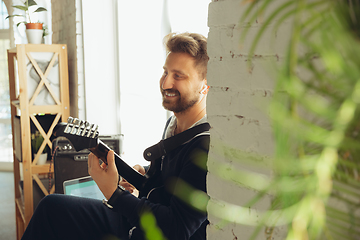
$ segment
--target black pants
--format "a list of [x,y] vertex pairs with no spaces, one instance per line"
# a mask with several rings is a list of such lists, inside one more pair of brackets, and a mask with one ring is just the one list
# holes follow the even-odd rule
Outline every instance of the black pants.
[[129,231],[132,227],[122,217],[121,215],[104,206],[100,200],[55,194],[52,194],[47,196],[41,201],[36,209],[26,230],[22,238],[23,240],[60,239],[64,239],[68,240],[72,239],[77,240],[81,239],[108,240],[119,239],[123,240],[128,239]]

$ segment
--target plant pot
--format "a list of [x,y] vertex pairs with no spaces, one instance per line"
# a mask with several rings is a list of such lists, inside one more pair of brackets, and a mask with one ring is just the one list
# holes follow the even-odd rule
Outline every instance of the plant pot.
[[42,165],[46,164],[47,158],[47,153],[42,153],[39,157],[38,162],[37,160],[37,165]]
[[28,41],[28,43],[33,44],[41,44],[42,40],[43,32],[42,23],[27,23],[26,26],[26,33]]

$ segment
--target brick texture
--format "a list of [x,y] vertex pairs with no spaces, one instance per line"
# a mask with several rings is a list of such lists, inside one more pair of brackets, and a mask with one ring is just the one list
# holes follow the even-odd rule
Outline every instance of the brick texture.
[[[219,177],[217,171],[219,164],[229,164],[228,170],[245,169],[268,176],[272,175],[270,158],[274,150],[271,125],[267,108],[273,94],[275,82],[275,76],[271,69],[271,65],[281,63],[286,49],[284,49],[285,43],[290,37],[290,24],[285,22],[277,32],[273,32],[273,24],[268,26],[254,54],[253,61],[249,64],[248,57],[250,48],[254,38],[262,25],[262,20],[259,16],[252,22],[240,23],[240,19],[248,5],[241,0],[224,0],[222,1],[212,1],[209,6],[208,24],[210,28],[208,40],[208,51],[210,59],[208,66],[208,83],[211,87],[207,99],[207,108],[208,118],[212,126],[211,133],[211,142],[208,166],[209,171],[208,178],[208,191],[212,202],[226,202],[243,206],[255,196],[257,191],[241,182],[225,180]],[[230,223],[223,225],[214,212],[209,209],[209,216],[210,224],[207,231],[208,239],[249,239],[255,227],[244,224]],[[271,196],[264,198],[249,209],[249,212],[260,212],[265,210],[271,205]],[[271,239],[283,239],[285,230],[277,227]],[[249,31],[244,43],[239,41],[245,28]],[[256,239],[267,239],[265,227]],[[254,160],[252,165],[250,156],[260,156]],[[227,175],[225,170],[221,175]]]

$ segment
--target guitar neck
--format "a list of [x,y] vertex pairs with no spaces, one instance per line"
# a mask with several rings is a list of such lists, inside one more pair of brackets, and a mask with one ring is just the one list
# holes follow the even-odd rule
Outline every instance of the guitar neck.
[[[125,179],[137,189],[141,191],[144,185],[147,178],[147,177],[140,174],[140,173],[130,166],[124,161],[121,158],[118,154],[114,153],[115,160],[115,164],[117,168],[119,175],[121,176]],[[91,152],[104,162],[107,163],[107,155],[108,153],[111,149],[99,139],[98,140],[98,145],[95,147],[89,149]]]

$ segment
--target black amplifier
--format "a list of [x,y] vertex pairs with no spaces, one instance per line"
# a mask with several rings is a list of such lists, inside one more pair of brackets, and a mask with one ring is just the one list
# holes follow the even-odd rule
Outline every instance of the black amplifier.
[[[87,162],[90,151],[86,149],[77,152],[73,146],[70,141],[62,137],[58,137],[53,141],[52,145],[52,149],[56,150],[54,158],[54,169],[55,189],[55,193],[59,193],[63,194],[63,182],[67,180],[88,176],[88,171]],[[117,154],[121,155],[123,135],[119,133],[118,135],[104,136],[99,136],[99,139]]]

